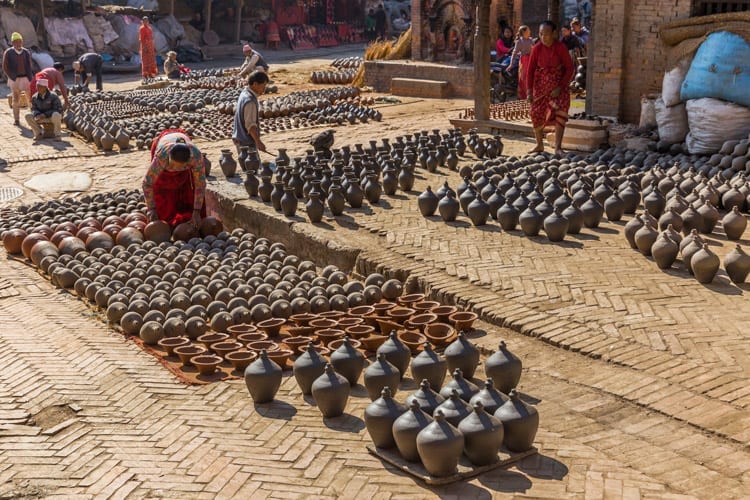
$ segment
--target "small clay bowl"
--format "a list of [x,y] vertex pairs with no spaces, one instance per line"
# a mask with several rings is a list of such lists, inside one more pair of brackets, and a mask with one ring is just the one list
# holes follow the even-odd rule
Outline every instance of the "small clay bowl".
[[378,330],[383,334],[389,334],[391,331],[403,329],[403,325],[395,321],[378,317],[377,321],[378,325]]
[[321,329],[327,329],[334,328],[338,326],[338,322],[336,319],[324,318],[318,318],[310,322],[310,326],[316,329],[316,330]]
[[440,306],[440,303],[435,301],[419,301],[421,302],[414,303],[411,307],[417,311],[417,313],[431,312],[435,308]]
[[305,336],[309,336],[314,334],[316,328],[309,326],[295,326],[293,327],[288,327],[286,331],[292,337]]
[[175,355],[174,348],[186,345],[192,345],[189,339],[185,337],[167,337],[159,340],[158,343],[159,346],[166,351],[167,356],[171,356]]
[[408,294],[397,298],[396,301],[399,305],[406,307],[410,307],[414,304],[418,302],[424,301],[426,295],[416,293],[418,294]]
[[321,345],[314,345],[313,347],[320,355],[325,357],[329,356],[331,352],[329,348]]
[[385,315],[388,310],[395,308],[398,304],[391,302],[382,302],[371,305],[374,309],[373,314],[378,315]]
[[227,331],[232,337],[237,338],[240,334],[244,334],[253,333],[257,332],[258,330],[256,326],[251,324],[240,324],[238,325],[233,325],[228,327]]
[[458,311],[458,308],[454,306],[442,305],[430,310],[430,313],[437,315],[438,319],[438,322],[444,323],[448,323],[450,315]]
[[191,359],[193,357],[207,352],[207,349],[201,346],[191,345],[185,345],[174,348],[174,352],[180,359],[184,367],[185,366],[192,366]]
[[327,311],[319,313],[318,312],[318,316],[319,318],[328,319],[338,319],[344,316],[345,314],[344,312],[336,310],[331,310],[333,311]]
[[312,339],[312,337],[304,336],[299,336],[297,337],[291,337],[284,339],[284,343],[296,354],[301,354]]
[[432,323],[437,321],[437,317],[435,314],[427,313],[413,315],[411,318],[404,322],[404,326],[409,329],[423,331],[426,326]]
[[282,318],[270,318],[270,319],[262,321],[257,324],[257,327],[268,335],[268,337],[273,337],[278,335],[280,331],[286,320]]
[[420,349],[424,343],[428,338],[424,335],[415,331],[406,330],[398,333],[398,338],[411,350],[412,354],[416,354]]
[[211,345],[210,349],[216,354],[220,356],[225,359],[228,353],[242,349],[244,346],[242,343],[234,341],[226,341],[222,342],[218,342]]
[[364,319],[356,317],[345,317],[338,320],[338,328],[343,329],[351,326],[355,326],[364,323]]
[[198,370],[201,375],[209,375],[213,374],[218,366],[223,360],[221,357],[213,354],[200,354],[202,355],[193,356],[190,361]]
[[314,320],[319,318],[319,316],[315,314],[307,313],[302,313],[298,314],[290,315],[289,319],[295,323],[298,326],[302,327],[309,326],[310,321]]
[[346,328],[345,331],[348,336],[354,339],[358,339],[366,337],[374,333],[375,329],[373,326],[360,324],[362,325],[357,325]]
[[252,333],[247,333],[241,334],[237,336],[237,340],[245,344],[249,344],[251,342],[266,340],[269,338],[265,333],[261,332],[254,332]]
[[362,345],[368,351],[374,352],[390,337],[382,335],[371,335],[361,339],[359,339]]
[[224,333],[207,333],[200,336],[196,339],[205,345],[207,349],[211,349],[211,345],[215,343],[225,341],[229,339],[229,335]]
[[247,348],[252,351],[259,353],[264,349],[267,351],[277,350],[279,347],[277,343],[273,341],[267,340],[257,341],[247,344]]
[[[328,347],[332,352],[336,350],[343,345],[345,339],[341,338],[343,339],[338,339],[334,340],[329,343]],[[359,349],[363,344],[358,340],[349,338],[349,342],[355,349]]]
[[442,346],[451,341],[455,334],[455,329],[450,325],[446,323],[433,323],[426,326],[424,333],[428,340],[436,346]]
[[364,306],[359,306],[352,308],[348,310],[347,314],[352,317],[362,317],[371,315],[375,312],[375,308],[370,305],[362,305]]
[[258,354],[254,351],[240,350],[236,350],[226,354],[225,359],[231,363],[234,367],[236,371],[244,371],[247,366],[257,358]]
[[479,317],[476,313],[468,311],[461,311],[452,314],[449,318],[449,320],[454,326],[457,331],[468,331],[472,330],[474,321]]
[[409,308],[405,307],[397,307],[387,311],[387,316],[391,318],[391,320],[402,324],[408,319],[415,313],[414,309]]
[[268,358],[272,360],[278,364],[282,369],[286,369],[288,360],[292,356],[293,352],[292,350],[284,349],[276,349],[278,350],[268,351],[267,354]]
[[334,340],[343,338],[345,336],[345,332],[343,330],[330,328],[318,330],[316,333],[318,339],[323,345],[328,346],[329,343]]

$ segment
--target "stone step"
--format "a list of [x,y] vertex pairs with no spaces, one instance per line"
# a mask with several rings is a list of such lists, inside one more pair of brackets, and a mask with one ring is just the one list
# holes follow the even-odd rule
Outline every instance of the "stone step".
[[391,79],[391,94],[395,95],[413,97],[442,98],[447,98],[450,94],[450,87],[448,81],[429,80],[409,78],[396,77]]

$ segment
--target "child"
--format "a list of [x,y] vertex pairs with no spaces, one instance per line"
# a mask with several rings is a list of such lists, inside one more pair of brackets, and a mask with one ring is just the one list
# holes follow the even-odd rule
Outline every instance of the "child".
[[515,61],[518,61],[519,68],[518,71],[518,95],[519,99],[526,99],[527,95],[527,76],[526,74],[531,51],[534,43],[531,37],[531,31],[528,26],[522,25],[518,30],[511,58],[511,63],[506,71],[509,73],[514,66]]

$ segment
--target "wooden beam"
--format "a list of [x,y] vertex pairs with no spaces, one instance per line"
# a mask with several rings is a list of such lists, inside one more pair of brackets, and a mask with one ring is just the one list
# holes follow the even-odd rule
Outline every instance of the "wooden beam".
[[174,0],[170,0],[170,15],[173,16],[174,16],[174,7],[175,3]]
[[205,14],[204,18],[205,24],[204,32],[206,31],[210,31],[211,27],[211,0],[204,0],[205,4]]
[[235,42],[239,42],[241,33],[241,24],[242,14],[243,0],[237,0],[236,16],[235,35]]
[[478,0],[476,7],[475,18],[476,28],[474,39],[474,49],[473,56],[475,81],[474,88],[474,104],[475,118],[479,121],[489,119],[490,95],[490,47],[489,24],[491,0]]

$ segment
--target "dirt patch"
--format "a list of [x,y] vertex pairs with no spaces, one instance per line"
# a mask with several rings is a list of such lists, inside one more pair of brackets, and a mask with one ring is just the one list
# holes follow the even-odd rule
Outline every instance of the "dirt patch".
[[44,429],[50,429],[76,416],[76,412],[68,405],[53,405],[45,408],[33,416],[30,422],[31,425],[35,425]]

